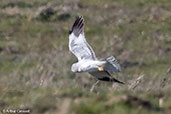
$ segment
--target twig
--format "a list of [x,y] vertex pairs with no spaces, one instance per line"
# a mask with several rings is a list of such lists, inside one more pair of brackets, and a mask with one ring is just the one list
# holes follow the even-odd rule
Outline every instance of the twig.
[[130,84],[129,89],[134,89],[142,82],[144,75],[140,75],[139,77]]
[[171,74],[171,68],[169,68],[162,80],[160,86],[162,88],[164,88],[166,85],[167,79],[170,72]]

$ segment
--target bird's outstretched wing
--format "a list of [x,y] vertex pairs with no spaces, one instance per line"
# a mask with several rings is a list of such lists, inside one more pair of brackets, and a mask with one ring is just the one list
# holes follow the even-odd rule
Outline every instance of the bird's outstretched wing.
[[69,48],[72,53],[77,57],[78,61],[83,60],[83,59],[86,60],[96,60],[96,57],[94,52],[90,45],[88,44],[85,38],[84,33],[84,20],[82,16],[79,16],[76,20],[71,29],[69,33]]
[[92,72],[89,72],[91,75],[98,79],[102,81],[107,81],[116,82],[122,84],[124,84],[124,82],[118,80],[111,76],[111,74],[107,71],[96,71]]

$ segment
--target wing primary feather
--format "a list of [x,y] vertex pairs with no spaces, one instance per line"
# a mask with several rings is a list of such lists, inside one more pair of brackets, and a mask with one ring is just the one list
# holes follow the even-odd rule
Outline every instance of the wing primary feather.
[[125,83],[116,79],[112,77],[105,77],[101,78],[97,78],[102,81],[107,81],[116,82],[121,84],[125,84]]
[[83,19],[81,19],[78,25],[78,28],[82,29],[80,27],[82,23],[83,25]]
[[111,76],[111,75],[108,71],[104,71],[111,77],[107,77],[111,80],[108,81],[116,82],[122,84],[126,84],[123,82],[118,80]]
[[79,22],[80,18],[78,17],[74,23],[72,27],[72,31],[73,29]]
[[80,31],[78,32],[81,33],[83,32],[83,28],[84,24],[82,23],[79,28]]
[[84,25],[84,23],[81,23],[79,27],[80,30],[82,30],[82,28]]
[[91,75],[100,80],[103,81],[116,82],[122,84],[126,84],[123,82],[118,80],[111,76],[111,74],[107,71],[99,71],[101,72],[97,71],[93,71],[95,72],[89,72]]
[[84,20],[82,16],[79,16],[74,23],[72,27],[72,28],[69,33],[71,34],[73,32],[76,37],[77,35],[77,37],[83,32]]

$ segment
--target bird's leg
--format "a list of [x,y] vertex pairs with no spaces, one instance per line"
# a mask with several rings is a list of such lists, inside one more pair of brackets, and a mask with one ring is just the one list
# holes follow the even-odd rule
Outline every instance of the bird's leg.
[[97,80],[97,82],[93,84],[93,85],[90,90],[90,92],[93,92],[95,87],[100,81],[101,80]]

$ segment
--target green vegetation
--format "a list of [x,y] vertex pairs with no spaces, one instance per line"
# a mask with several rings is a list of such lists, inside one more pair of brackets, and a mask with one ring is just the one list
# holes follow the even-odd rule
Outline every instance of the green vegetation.
[[[171,1],[169,0],[83,0],[79,1],[69,0],[1,0],[0,9],[0,110],[5,109],[30,109],[32,114],[121,114],[164,114],[162,113],[171,114],[171,71],[169,72],[171,65]],[[77,15],[83,15],[85,19],[85,32],[87,40],[94,50],[98,58],[102,58],[107,56],[114,55],[120,62],[122,71],[119,73],[113,73],[113,76],[129,84],[123,86],[106,82],[102,82],[97,85],[94,93],[90,92],[90,88],[96,80],[87,73],[72,73],[70,70],[71,65],[78,60],[68,51],[68,32]],[[137,78],[143,76],[141,81],[138,85],[134,84]]]

